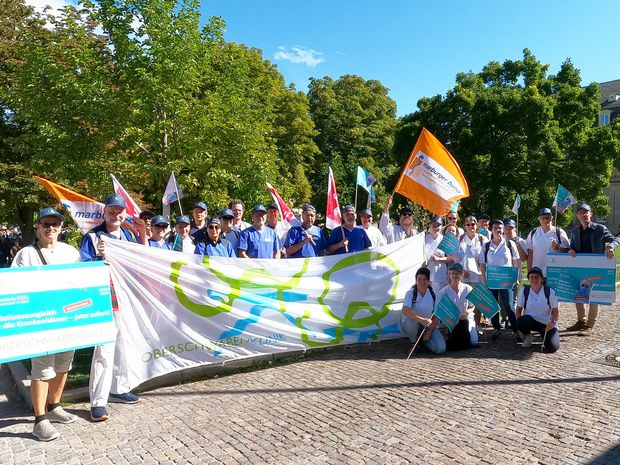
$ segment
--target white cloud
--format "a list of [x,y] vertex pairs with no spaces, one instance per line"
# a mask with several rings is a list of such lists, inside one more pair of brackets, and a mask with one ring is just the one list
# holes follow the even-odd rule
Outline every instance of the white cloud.
[[47,6],[52,8],[47,12],[55,16],[59,15],[62,8],[68,5],[72,5],[75,6],[73,2],[62,0],[26,0],[26,4],[32,6],[37,12],[42,13]]
[[274,59],[288,61],[292,63],[303,63],[312,68],[325,61],[323,57],[323,53],[315,51],[315,50],[300,46],[289,47],[283,46],[279,46],[277,51],[274,55]]

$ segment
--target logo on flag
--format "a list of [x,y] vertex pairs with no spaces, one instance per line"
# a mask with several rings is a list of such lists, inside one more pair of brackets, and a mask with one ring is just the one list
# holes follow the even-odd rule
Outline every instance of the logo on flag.
[[442,216],[448,213],[454,201],[469,196],[468,185],[457,163],[445,147],[424,127],[412,151],[411,155],[393,191],[398,192],[436,214]]
[[333,230],[341,225],[341,215],[335,181],[331,167],[329,167],[327,200],[326,213],[326,228]]
[[552,206],[555,207],[558,212],[563,213],[573,204],[577,203],[577,202],[573,195],[565,188],[560,184],[558,184],[556,195]]
[[278,207],[279,212],[283,222],[288,223],[289,227],[298,226],[302,223],[295,217],[293,212],[282,198],[274,187],[270,184],[266,183],[269,190],[273,198],[274,202]]
[[163,212],[164,216],[169,216],[170,212],[170,206],[173,202],[178,201],[183,197],[183,192],[181,188],[177,182],[175,177],[174,172],[172,172],[168,181],[163,197],[162,196]]

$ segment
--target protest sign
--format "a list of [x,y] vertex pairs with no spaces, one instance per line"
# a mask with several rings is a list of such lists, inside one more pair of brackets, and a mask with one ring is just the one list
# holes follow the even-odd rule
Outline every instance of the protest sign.
[[439,302],[435,310],[434,315],[441,320],[448,329],[452,331],[458,322],[460,317],[460,311],[456,305],[445,295],[444,295]]
[[486,272],[486,284],[489,289],[510,289],[514,286],[518,278],[518,268],[514,267],[509,267],[489,265]]
[[488,288],[483,283],[479,282],[473,286],[472,291],[468,294],[467,298],[473,306],[474,305],[486,318],[491,318],[501,309],[498,303]]

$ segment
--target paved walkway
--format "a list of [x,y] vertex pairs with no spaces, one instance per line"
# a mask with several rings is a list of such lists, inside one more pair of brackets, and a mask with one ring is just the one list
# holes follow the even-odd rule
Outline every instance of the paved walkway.
[[[77,423],[57,426],[63,436],[50,443],[39,443],[30,436],[32,418],[22,402],[14,400],[4,371],[0,371],[0,464],[210,464],[620,464],[620,368],[599,364],[592,360],[620,348],[620,307],[604,308],[594,337],[583,337],[563,332],[561,350],[555,355],[540,354],[538,343],[531,349],[523,349],[509,341],[508,332],[500,342],[483,343],[481,348],[439,357],[424,353],[417,354],[408,362],[404,360],[409,344],[404,340],[314,353],[294,363],[147,392],[137,405],[110,404],[111,420],[98,424],[89,423],[86,403],[77,404],[67,409],[81,416]],[[565,306],[562,328],[574,322],[574,309]]]

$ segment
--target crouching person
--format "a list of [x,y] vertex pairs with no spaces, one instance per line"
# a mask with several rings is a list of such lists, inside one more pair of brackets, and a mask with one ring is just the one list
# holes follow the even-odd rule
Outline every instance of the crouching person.
[[518,331],[523,341],[522,348],[531,348],[534,331],[539,332],[542,338],[545,350],[550,353],[556,352],[560,346],[560,339],[557,325],[559,313],[557,298],[553,289],[543,284],[543,273],[541,269],[533,266],[528,273],[529,286],[523,286],[518,297],[516,314]]
[[436,297],[434,292],[430,284],[430,270],[424,267],[417,269],[416,276],[416,283],[406,294],[404,299],[401,320],[401,331],[407,335],[412,343],[416,342],[420,332],[426,327],[422,340],[427,349],[436,354],[443,354],[446,350],[446,343],[443,336],[437,327],[438,321],[433,315]]

